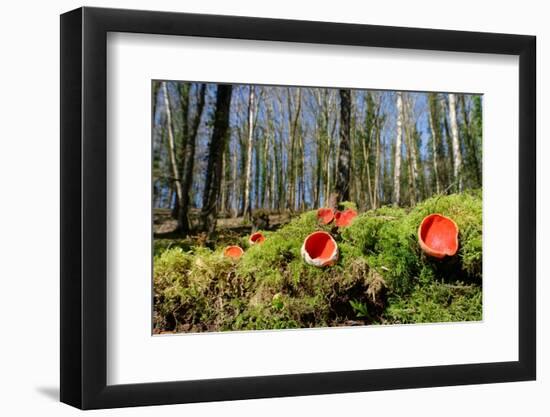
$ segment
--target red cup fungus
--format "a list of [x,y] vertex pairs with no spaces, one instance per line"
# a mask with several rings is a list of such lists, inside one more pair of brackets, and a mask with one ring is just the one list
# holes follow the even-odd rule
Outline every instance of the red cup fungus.
[[347,209],[345,210],[336,212],[335,217],[335,223],[337,227],[346,227],[350,225],[355,217],[357,216],[357,211],[356,211],[352,209]]
[[452,256],[456,254],[458,250],[458,237],[459,229],[455,222],[451,219],[440,214],[432,214],[425,217],[421,223],[418,230],[418,238],[421,249],[428,255],[435,258],[441,259],[447,256]]
[[265,236],[260,232],[256,232],[252,234],[249,239],[249,244],[253,245],[256,244],[260,244],[264,242],[265,240]]
[[330,208],[319,208],[317,212],[317,218],[320,224],[325,225],[329,224],[333,221],[334,217],[334,210]]
[[227,257],[234,259],[238,259],[242,256],[244,252],[242,248],[238,246],[228,246],[224,249],[223,254],[226,258]]
[[301,251],[302,256],[306,263],[318,267],[322,267],[334,265],[338,259],[338,250],[337,243],[329,233],[322,231],[317,231],[307,236],[302,246]]

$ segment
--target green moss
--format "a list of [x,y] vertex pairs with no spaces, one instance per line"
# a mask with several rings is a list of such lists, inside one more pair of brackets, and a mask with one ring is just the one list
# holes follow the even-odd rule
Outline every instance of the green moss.
[[341,210],[349,209],[358,210],[357,205],[355,202],[345,201],[343,202],[342,202],[338,205]]
[[[304,213],[274,232],[264,232],[266,239],[263,244],[248,247],[246,235],[232,240],[247,250],[237,262],[223,257],[221,244],[215,251],[201,247],[167,245],[167,249],[159,249],[154,261],[155,303],[155,327],[160,330],[190,331],[268,329],[341,325],[351,320],[369,323],[400,323],[473,320],[480,320],[481,314],[482,216],[480,193],[433,197],[410,210],[388,207],[363,213],[356,217],[349,227],[338,230],[318,224],[315,210]],[[460,249],[456,256],[442,260],[431,260],[420,251],[417,240],[417,229],[423,218],[430,213],[440,213],[454,219],[460,230]],[[301,258],[300,249],[306,236],[316,230],[330,231],[338,243],[340,256],[333,267],[317,268],[306,264]]]
[[154,256],[157,256],[161,254],[165,251],[172,248],[179,248],[184,251],[188,251],[192,248],[193,244],[192,240],[186,239],[169,239],[155,238],[153,243],[154,245]]
[[469,321],[482,321],[482,291],[480,286],[473,285],[469,286],[453,285],[432,282],[426,286],[417,285],[412,292],[405,297],[390,297],[387,308],[384,314],[384,320],[390,323],[427,323]]

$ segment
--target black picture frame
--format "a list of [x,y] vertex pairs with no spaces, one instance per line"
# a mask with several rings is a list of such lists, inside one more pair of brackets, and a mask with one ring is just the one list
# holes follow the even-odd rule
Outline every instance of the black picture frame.
[[[536,38],[531,36],[333,23],[95,8],[84,7],[61,15],[61,354],[61,401],[79,408],[87,409],[291,396],[532,380],[536,378],[536,110]],[[519,361],[506,362],[264,376],[107,386],[107,288],[106,259],[107,220],[106,41],[108,32],[120,32],[328,44],[514,55],[519,56],[519,294]]]

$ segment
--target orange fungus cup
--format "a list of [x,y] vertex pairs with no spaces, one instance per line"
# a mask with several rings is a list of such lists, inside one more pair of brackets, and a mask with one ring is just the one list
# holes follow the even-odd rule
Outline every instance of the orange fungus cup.
[[302,246],[301,251],[302,256],[306,263],[318,267],[322,267],[334,265],[338,259],[338,248],[336,242],[329,233],[322,231],[317,231],[307,236]]
[[265,236],[260,232],[255,232],[257,233],[253,233],[249,238],[249,243],[250,245],[259,244],[263,243],[265,240]]
[[242,248],[238,246],[228,246],[224,249],[223,254],[224,256],[229,258],[238,259],[242,256],[244,252]]
[[347,209],[341,212],[340,211],[335,214],[335,223],[337,227],[346,227],[350,225],[355,217],[357,216],[357,212],[355,210],[351,209]]
[[421,249],[429,256],[440,259],[446,256],[452,256],[456,254],[458,250],[458,227],[452,219],[439,214],[432,214],[424,218],[418,229],[418,238]]
[[332,222],[334,218],[334,210],[330,208],[319,208],[317,212],[317,218],[320,224],[325,225],[326,225]]

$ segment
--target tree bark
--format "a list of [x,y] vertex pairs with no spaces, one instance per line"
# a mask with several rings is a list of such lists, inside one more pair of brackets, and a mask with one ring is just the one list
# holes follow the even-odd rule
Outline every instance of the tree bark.
[[337,203],[344,201],[348,201],[350,197],[350,123],[351,101],[351,93],[349,89],[340,89],[340,140],[336,183]]
[[226,143],[228,134],[232,89],[232,85],[227,85],[219,84],[216,96],[216,106],[212,136],[210,142],[202,210],[201,211],[201,222],[203,227],[210,239],[215,232],[217,217],[217,203],[221,180],[223,151]]
[[449,111],[451,130],[452,141],[453,155],[453,174],[454,178],[457,188],[458,192],[462,192],[462,162],[460,145],[458,127],[456,107],[456,98],[455,94],[451,93],[448,95],[449,103]]
[[254,87],[250,85],[249,89],[248,108],[248,125],[247,144],[245,176],[244,195],[244,206],[243,215],[245,219],[250,218],[251,212],[251,200],[250,196],[251,178],[252,156],[254,125],[254,108],[255,104]]
[[406,95],[404,103],[405,124],[406,140],[406,144],[408,153],[409,165],[409,184],[410,188],[409,190],[411,207],[412,206],[416,205],[418,192],[417,179],[418,175],[417,158],[415,138],[414,134],[415,130],[415,123],[412,119],[411,99],[410,95]]
[[232,195],[233,199],[232,206],[232,216],[233,218],[237,217],[238,213],[238,208],[237,185],[237,167],[238,163],[237,156],[237,152],[234,152],[232,156]]
[[376,128],[375,129],[375,162],[374,185],[372,207],[374,209],[378,208],[379,194],[380,185],[379,185],[381,153],[381,145],[380,140],[381,130],[380,109],[381,105],[379,96],[377,104],[376,116],[375,123]]
[[185,234],[188,234],[190,230],[190,226],[188,216],[190,197],[190,189],[192,184],[192,180],[194,165],[195,149],[196,139],[200,123],[205,102],[206,90],[206,84],[201,84],[198,91],[196,112],[192,121],[189,132],[189,135],[186,141],[183,158],[182,181],[182,201],[179,212],[178,220],[180,231]]
[[400,205],[400,191],[401,169],[401,159],[402,137],[402,125],[403,121],[402,106],[402,92],[396,92],[396,107],[397,115],[395,152],[394,163],[393,188],[394,194],[393,199],[394,205]]
[[296,208],[296,185],[298,164],[296,160],[296,153],[298,121],[301,110],[301,88],[296,88],[296,96],[294,100],[295,113],[292,112],[292,98],[291,89],[287,88],[287,95],[288,119],[288,126],[290,138],[290,144],[288,149],[287,168],[287,186],[289,191],[287,198],[287,207],[292,213]]
[[168,149],[171,171],[173,178],[173,182],[175,189],[176,196],[179,207],[182,207],[182,197],[183,195],[181,182],[177,164],[175,142],[172,117],[171,113],[170,102],[166,85],[166,82],[162,82],[162,90],[165,110],[168,139]]
[[[432,137],[432,154],[433,176],[435,184],[435,190],[438,195],[440,192],[440,185],[438,163],[438,136],[436,129],[435,120],[437,113],[436,109],[437,103],[437,99],[434,93],[430,93],[428,100],[428,114],[430,129]],[[439,129],[439,123],[438,126]]]

